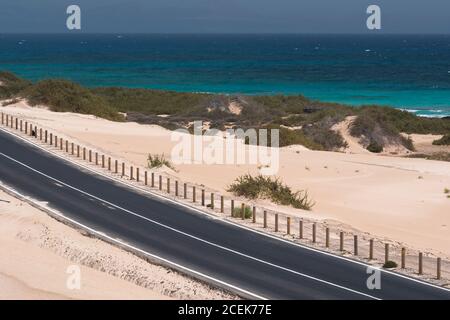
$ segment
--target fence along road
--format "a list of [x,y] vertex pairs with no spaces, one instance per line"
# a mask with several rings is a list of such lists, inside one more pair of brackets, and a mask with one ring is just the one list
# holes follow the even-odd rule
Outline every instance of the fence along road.
[[0,129],[0,180],[22,194],[47,203],[49,207],[63,213],[67,217],[130,246],[176,264],[194,275],[250,298],[289,299],[450,299],[450,291],[410,278],[389,273],[381,272],[381,290],[368,290],[366,283],[368,277],[366,265],[285,242],[226,223],[177,204],[145,194],[109,179],[86,171],[67,161],[53,156],[37,147]]

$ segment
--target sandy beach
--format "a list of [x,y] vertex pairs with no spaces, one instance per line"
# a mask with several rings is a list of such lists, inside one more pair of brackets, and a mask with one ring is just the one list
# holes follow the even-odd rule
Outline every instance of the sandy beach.
[[[0,255],[0,262],[0,299],[198,299],[229,299],[234,297],[165,268],[153,265],[129,253],[96,239],[85,236],[78,231],[51,218],[45,213],[1,191],[0,192]],[[74,266],[80,270],[80,288],[70,288],[66,285],[70,275],[68,271]]]

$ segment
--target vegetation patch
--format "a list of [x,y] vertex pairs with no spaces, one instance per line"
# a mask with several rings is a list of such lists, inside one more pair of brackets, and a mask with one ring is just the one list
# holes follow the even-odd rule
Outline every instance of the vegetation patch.
[[383,266],[383,268],[387,269],[396,268],[398,266],[396,262],[389,260],[390,261],[386,261]]
[[306,191],[293,192],[287,185],[283,184],[279,178],[273,178],[260,175],[254,177],[249,174],[247,174],[237,178],[229,187],[227,191],[232,193],[237,196],[242,196],[253,200],[258,198],[262,199],[266,198],[277,204],[286,205],[301,209],[309,210],[313,207],[314,203],[310,200]]
[[[252,218],[252,209],[248,206],[244,206],[244,217],[245,219],[249,219]],[[242,209],[241,207],[239,208],[234,208],[232,214],[233,217],[236,218],[242,218]]]
[[160,168],[163,166],[165,166],[175,171],[175,167],[173,165],[170,161],[166,159],[164,154],[160,155],[156,154],[155,155],[149,154],[148,157],[148,167],[152,169]]
[[[330,128],[349,116],[357,116],[349,132],[354,136],[361,139],[365,147],[377,151],[376,145],[384,147],[388,144],[396,143],[404,146],[410,150],[414,150],[412,141],[404,137],[400,133],[440,134],[447,136],[435,143],[446,144],[450,130],[450,119],[425,118],[403,111],[391,108],[378,106],[365,106],[360,108],[334,103],[328,103],[309,99],[301,95],[286,96],[282,95],[266,96],[258,96],[188,93],[158,90],[111,87],[95,88],[84,87],[70,81],[54,79],[40,81],[35,83],[21,78],[9,72],[0,72],[0,100],[25,98],[33,105],[42,104],[57,112],[73,112],[93,115],[115,121],[131,121],[159,125],[171,130],[188,127],[193,120],[202,120],[210,123],[210,127],[222,130],[229,128],[255,129],[276,128],[280,130],[280,147],[299,144],[314,150],[337,150],[345,147],[346,143],[340,134]],[[230,109],[231,104],[239,108],[239,114]],[[125,118],[121,113],[127,114]]]
[[104,98],[94,94],[89,90],[75,83],[64,80],[44,80],[24,89],[20,94],[27,99],[31,105],[44,105],[50,107],[51,111],[62,112],[72,112],[84,114],[89,114],[115,121],[124,121],[123,116],[113,109]]
[[436,153],[428,154],[416,154],[406,156],[409,158],[421,158],[429,160],[445,161],[450,162],[450,152],[434,152]]
[[433,145],[443,145],[447,146],[450,145],[450,134],[447,134],[445,135],[441,138],[434,141],[433,140]]
[[[381,152],[383,148],[390,144],[398,144],[403,146],[409,150],[413,151],[414,147],[411,139],[406,138],[400,134],[401,132],[394,121],[390,121],[390,112],[391,108],[385,108],[375,107],[366,107],[361,109],[357,117],[353,122],[350,128],[350,133],[352,136],[360,138],[363,145],[365,145],[368,150],[372,152]],[[402,111],[398,111],[401,113],[394,113],[400,116]]]

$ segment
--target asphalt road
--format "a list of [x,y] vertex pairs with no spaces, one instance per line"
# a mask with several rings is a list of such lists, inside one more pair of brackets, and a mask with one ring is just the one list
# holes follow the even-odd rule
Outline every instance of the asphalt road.
[[224,286],[233,286],[234,291],[245,290],[247,297],[277,299],[450,299],[450,292],[409,278],[381,272],[381,289],[371,290],[367,288],[367,266],[331,255],[288,243],[244,229],[200,213],[188,208],[130,188],[120,183],[96,174],[50,154],[0,130],[0,181],[23,194],[48,203],[50,207],[64,213],[68,217],[82,224],[142,250],[195,271]]

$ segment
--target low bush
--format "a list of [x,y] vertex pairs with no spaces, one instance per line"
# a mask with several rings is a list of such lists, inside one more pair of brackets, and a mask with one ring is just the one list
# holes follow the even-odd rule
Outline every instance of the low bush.
[[0,90],[0,99],[10,99],[16,96],[23,90],[33,84],[29,81],[23,79],[10,72],[4,71],[0,71],[0,83],[1,81]]
[[231,192],[237,196],[242,196],[248,198],[248,199],[267,198],[277,204],[286,205],[301,209],[310,210],[314,204],[309,198],[307,192],[300,191],[294,192],[287,186],[281,182],[279,178],[274,179],[260,175],[254,177],[249,174],[247,174],[237,178],[229,187],[227,191]]
[[[402,145],[409,150],[413,151],[414,147],[411,139],[405,137],[400,134],[401,130],[396,125],[389,116],[392,115],[391,108],[383,107],[373,107],[367,107],[360,109],[357,117],[353,122],[350,128],[350,134],[355,137],[360,138],[362,143],[368,146],[372,144],[371,149],[375,150],[374,153],[382,147],[383,148],[388,144],[398,144]],[[395,114],[399,115],[403,114],[402,111],[396,110]]]
[[374,153],[381,153],[383,150],[383,146],[374,141],[372,141],[367,147],[366,149],[371,152]]
[[432,144],[435,145],[446,145],[446,146],[450,145],[450,134],[447,134],[445,135],[441,138],[434,141],[433,142]]
[[175,170],[174,166],[172,164],[169,160],[166,159],[164,154],[160,155],[156,154],[156,155],[149,154],[148,157],[148,167],[152,169],[157,168],[161,168],[159,167],[165,166],[172,169],[173,170]]
[[383,266],[383,268],[387,269],[392,268],[396,268],[398,266],[396,262],[389,260],[390,261],[386,261]]
[[450,152],[434,152],[436,153],[428,154],[415,154],[407,156],[407,157],[412,158],[423,158],[429,160],[445,161],[450,162]]
[[[249,219],[252,218],[252,210],[249,206],[245,206],[244,209],[244,217],[245,219]],[[242,208],[240,207],[238,208],[234,208],[232,214],[233,217],[238,218],[242,218]]]
[[21,92],[21,95],[28,100],[31,105],[37,105],[39,104],[48,106],[52,111],[61,112],[72,112],[84,114],[89,114],[115,121],[122,121],[125,119],[117,111],[110,107],[106,100],[101,97],[94,94],[89,90],[75,83],[64,80],[44,80],[28,87]]

